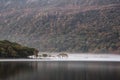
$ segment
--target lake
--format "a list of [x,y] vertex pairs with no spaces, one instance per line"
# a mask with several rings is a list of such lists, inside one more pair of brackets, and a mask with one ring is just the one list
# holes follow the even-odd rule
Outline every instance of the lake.
[[120,63],[118,62],[90,62],[72,61],[62,61],[64,62],[53,61],[49,62],[45,61],[33,61],[29,62],[21,61],[23,62],[18,61],[20,62],[0,62],[0,80],[120,80]]

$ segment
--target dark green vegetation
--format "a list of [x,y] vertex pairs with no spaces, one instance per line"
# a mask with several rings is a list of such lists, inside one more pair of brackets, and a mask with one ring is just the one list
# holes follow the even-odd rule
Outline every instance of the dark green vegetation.
[[32,48],[25,47],[19,44],[12,42],[10,42],[6,40],[2,41],[0,41],[0,58],[26,58],[30,55],[34,55],[38,53],[38,51],[36,49]]
[[[34,2],[30,0],[1,0],[0,3],[0,10],[1,8],[0,17],[0,39],[5,39],[17,42],[19,42],[28,46],[37,48],[41,51],[53,51],[60,52],[64,51],[71,52],[84,52],[105,53],[120,53],[120,0],[39,0],[35,0]],[[5,2],[10,1],[9,4]]]
[[48,55],[46,54],[42,54],[43,57],[48,57]]

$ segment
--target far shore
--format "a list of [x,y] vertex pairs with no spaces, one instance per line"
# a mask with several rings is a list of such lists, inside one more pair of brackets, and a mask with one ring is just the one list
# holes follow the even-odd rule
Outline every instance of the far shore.
[[[0,62],[7,62],[12,61],[10,62],[14,61],[12,62],[18,61],[22,61],[20,62],[27,61],[77,61],[92,62],[120,62],[120,55],[114,54],[71,54],[65,53],[68,55],[66,56],[62,56],[61,58],[61,54],[59,58],[58,54],[55,54],[53,53],[48,56],[42,57],[41,57],[27,58],[29,59],[25,58],[25,59],[20,58],[16,59],[18,58],[14,59],[16,58],[10,59],[2,59],[4,58],[0,59]],[[40,53],[39,55],[41,55]]]

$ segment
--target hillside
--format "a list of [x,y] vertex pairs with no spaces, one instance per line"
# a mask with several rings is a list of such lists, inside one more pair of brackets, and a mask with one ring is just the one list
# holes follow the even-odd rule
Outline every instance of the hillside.
[[[0,3],[1,4],[0,9],[0,30],[1,34],[0,35],[0,39],[5,39],[18,42],[25,45],[39,49],[41,51],[51,51],[51,52],[55,51],[59,52],[63,51],[72,52],[85,52],[106,53],[120,53],[120,0],[58,0],[14,0],[1,0]],[[5,2],[9,1],[9,4]]]
[[28,56],[37,54],[39,52],[37,50],[33,48],[29,48],[24,46],[22,46],[19,44],[12,42],[10,42],[6,40],[2,41],[0,41],[0,58],[27,58]]

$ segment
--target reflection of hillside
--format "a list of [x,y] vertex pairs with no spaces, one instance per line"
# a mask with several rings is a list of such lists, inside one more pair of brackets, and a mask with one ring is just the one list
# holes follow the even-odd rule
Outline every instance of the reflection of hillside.
[[9,63],[0,63],[0,80],[120,80],[120,64],[118,63],[111,63],[113,62],[108,63],[102,62],[104,63],[92,62],[93,63],[89,62],[26,62],[20,63],[13,62]]
[[33,67],[28,63],[23,62],[25,63],[17,62],[8,62],[4,63],[0,62],[0,80],[2,79],[2,80],[12,76],[16,75],[20,73],[25,73],[23,72],[31,71]]
[[120,70],[119,68],[120,64],[116,63],[106,63],[102,62],[104,63],[99,62],[101,63],[96,62],[90,63],[91,62],[84,63],[86,62],[38,62],[37,64],[36,62],[37,70],[33,71],[35,72],[29,75],[33,75],[28,77],[30,77],[29,80],[35,80],[33,79],[40,80],[115,80],[113,79],[117,80],[120,80],[119,73],[120,75]]

